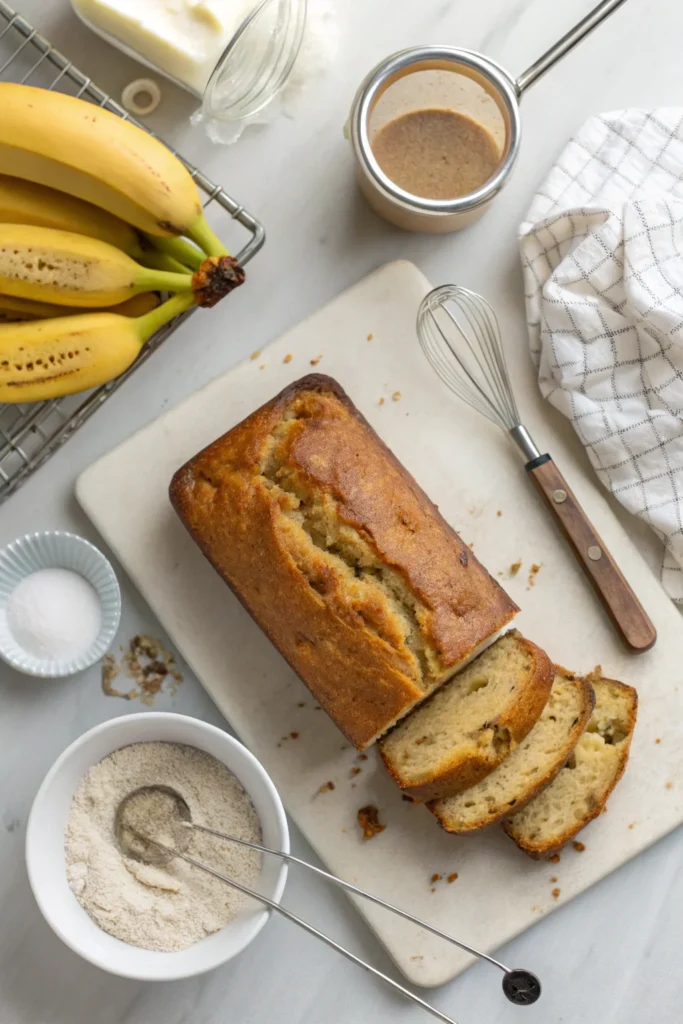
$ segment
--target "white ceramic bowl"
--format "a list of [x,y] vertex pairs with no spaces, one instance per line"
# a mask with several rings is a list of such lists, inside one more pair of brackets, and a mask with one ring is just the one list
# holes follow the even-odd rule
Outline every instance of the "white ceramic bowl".
[[[0,551],[0,656],[13,667],[27,674],[44,678],[64,677],[86,669],[100,660],[109,649],[118,629],[121,612],[120,589],[112,566],[102,553],[88,541],[71,533],[50,531],[26,535],[14,541]],[[68,660],[40,659],[29,653],[17,643],[7,624],[6,609],[10,594],[23,579],[37,571],[50,568],[63,568],[78,573],[90,583],[97,593],[100,602],[102,617],[99,634],[87,650],[76,658]]]
[[[47,774],[35,798],[27,825],[26,858],[30,884],[41,912],[56,934],[82,958],[112,974],[143,981],[174,980],[200,974],[227,962],[242,951],[265,926],[271,912],[252,905],[221,930],[182,951],[166,953],[146,950],[126,944],[101,930],[81,906],[67,884],[64,849],[64,834],[73,793],[89,768],[110,753],[128,744],[150,741],[167,741],[191,745],[213,755],[233,772],[249,794],[261,822],[264,845],[289,853],[289,836],[286,818],[278,793],[263,767],[244,746],[220,729],[196,719],[171,713],[145,712],[110,720],[88,731],[64,751]],[[287,865],[278,858],[264,855],[257,891],[279,902],[287,878]]]

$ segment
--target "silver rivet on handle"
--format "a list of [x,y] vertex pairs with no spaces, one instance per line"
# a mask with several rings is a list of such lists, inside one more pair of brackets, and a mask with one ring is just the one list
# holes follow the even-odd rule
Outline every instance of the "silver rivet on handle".
[[593,561],[597,561],[601,558],[603,553],[601,547],[594,545],[589,547],[587,553],[589,558]]
[[560,504],[566,501],[568,496],[566,491],[562,489],[557,489],[553,491],[553,500],[556,504]]

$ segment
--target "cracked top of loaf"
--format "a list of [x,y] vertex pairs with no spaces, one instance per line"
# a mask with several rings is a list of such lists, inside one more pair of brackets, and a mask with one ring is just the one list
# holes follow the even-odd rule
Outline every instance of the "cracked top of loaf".
[[298,380],[190,461],[176,473],[169,489],[173,506],[202,551],[349,740],[360,750],[368,746],[489,642],[517,611],[516,605],[489,575],[333,379],[315,373]]

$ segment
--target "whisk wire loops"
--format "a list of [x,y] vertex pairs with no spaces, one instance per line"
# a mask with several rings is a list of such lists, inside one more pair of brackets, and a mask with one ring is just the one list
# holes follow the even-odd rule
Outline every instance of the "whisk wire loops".
[[429,362],[449,389],[474,409],[506,431],[512,430],[520,421],[505,359],[499,325],[494,311],[486,300],[468,289],[452,285],[445,285],[431,291],[422,302],[418,314],[418,334],[421,346]]

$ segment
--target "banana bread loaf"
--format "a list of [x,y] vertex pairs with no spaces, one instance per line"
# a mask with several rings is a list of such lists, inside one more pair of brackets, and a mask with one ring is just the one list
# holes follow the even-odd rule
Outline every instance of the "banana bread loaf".
[[318,374],[299,379],[176,472],[170,487],[171,502],[197,544],[345,735],[359,750],[367,747],[492,640],[518,610],[367,423],[336,382]]

